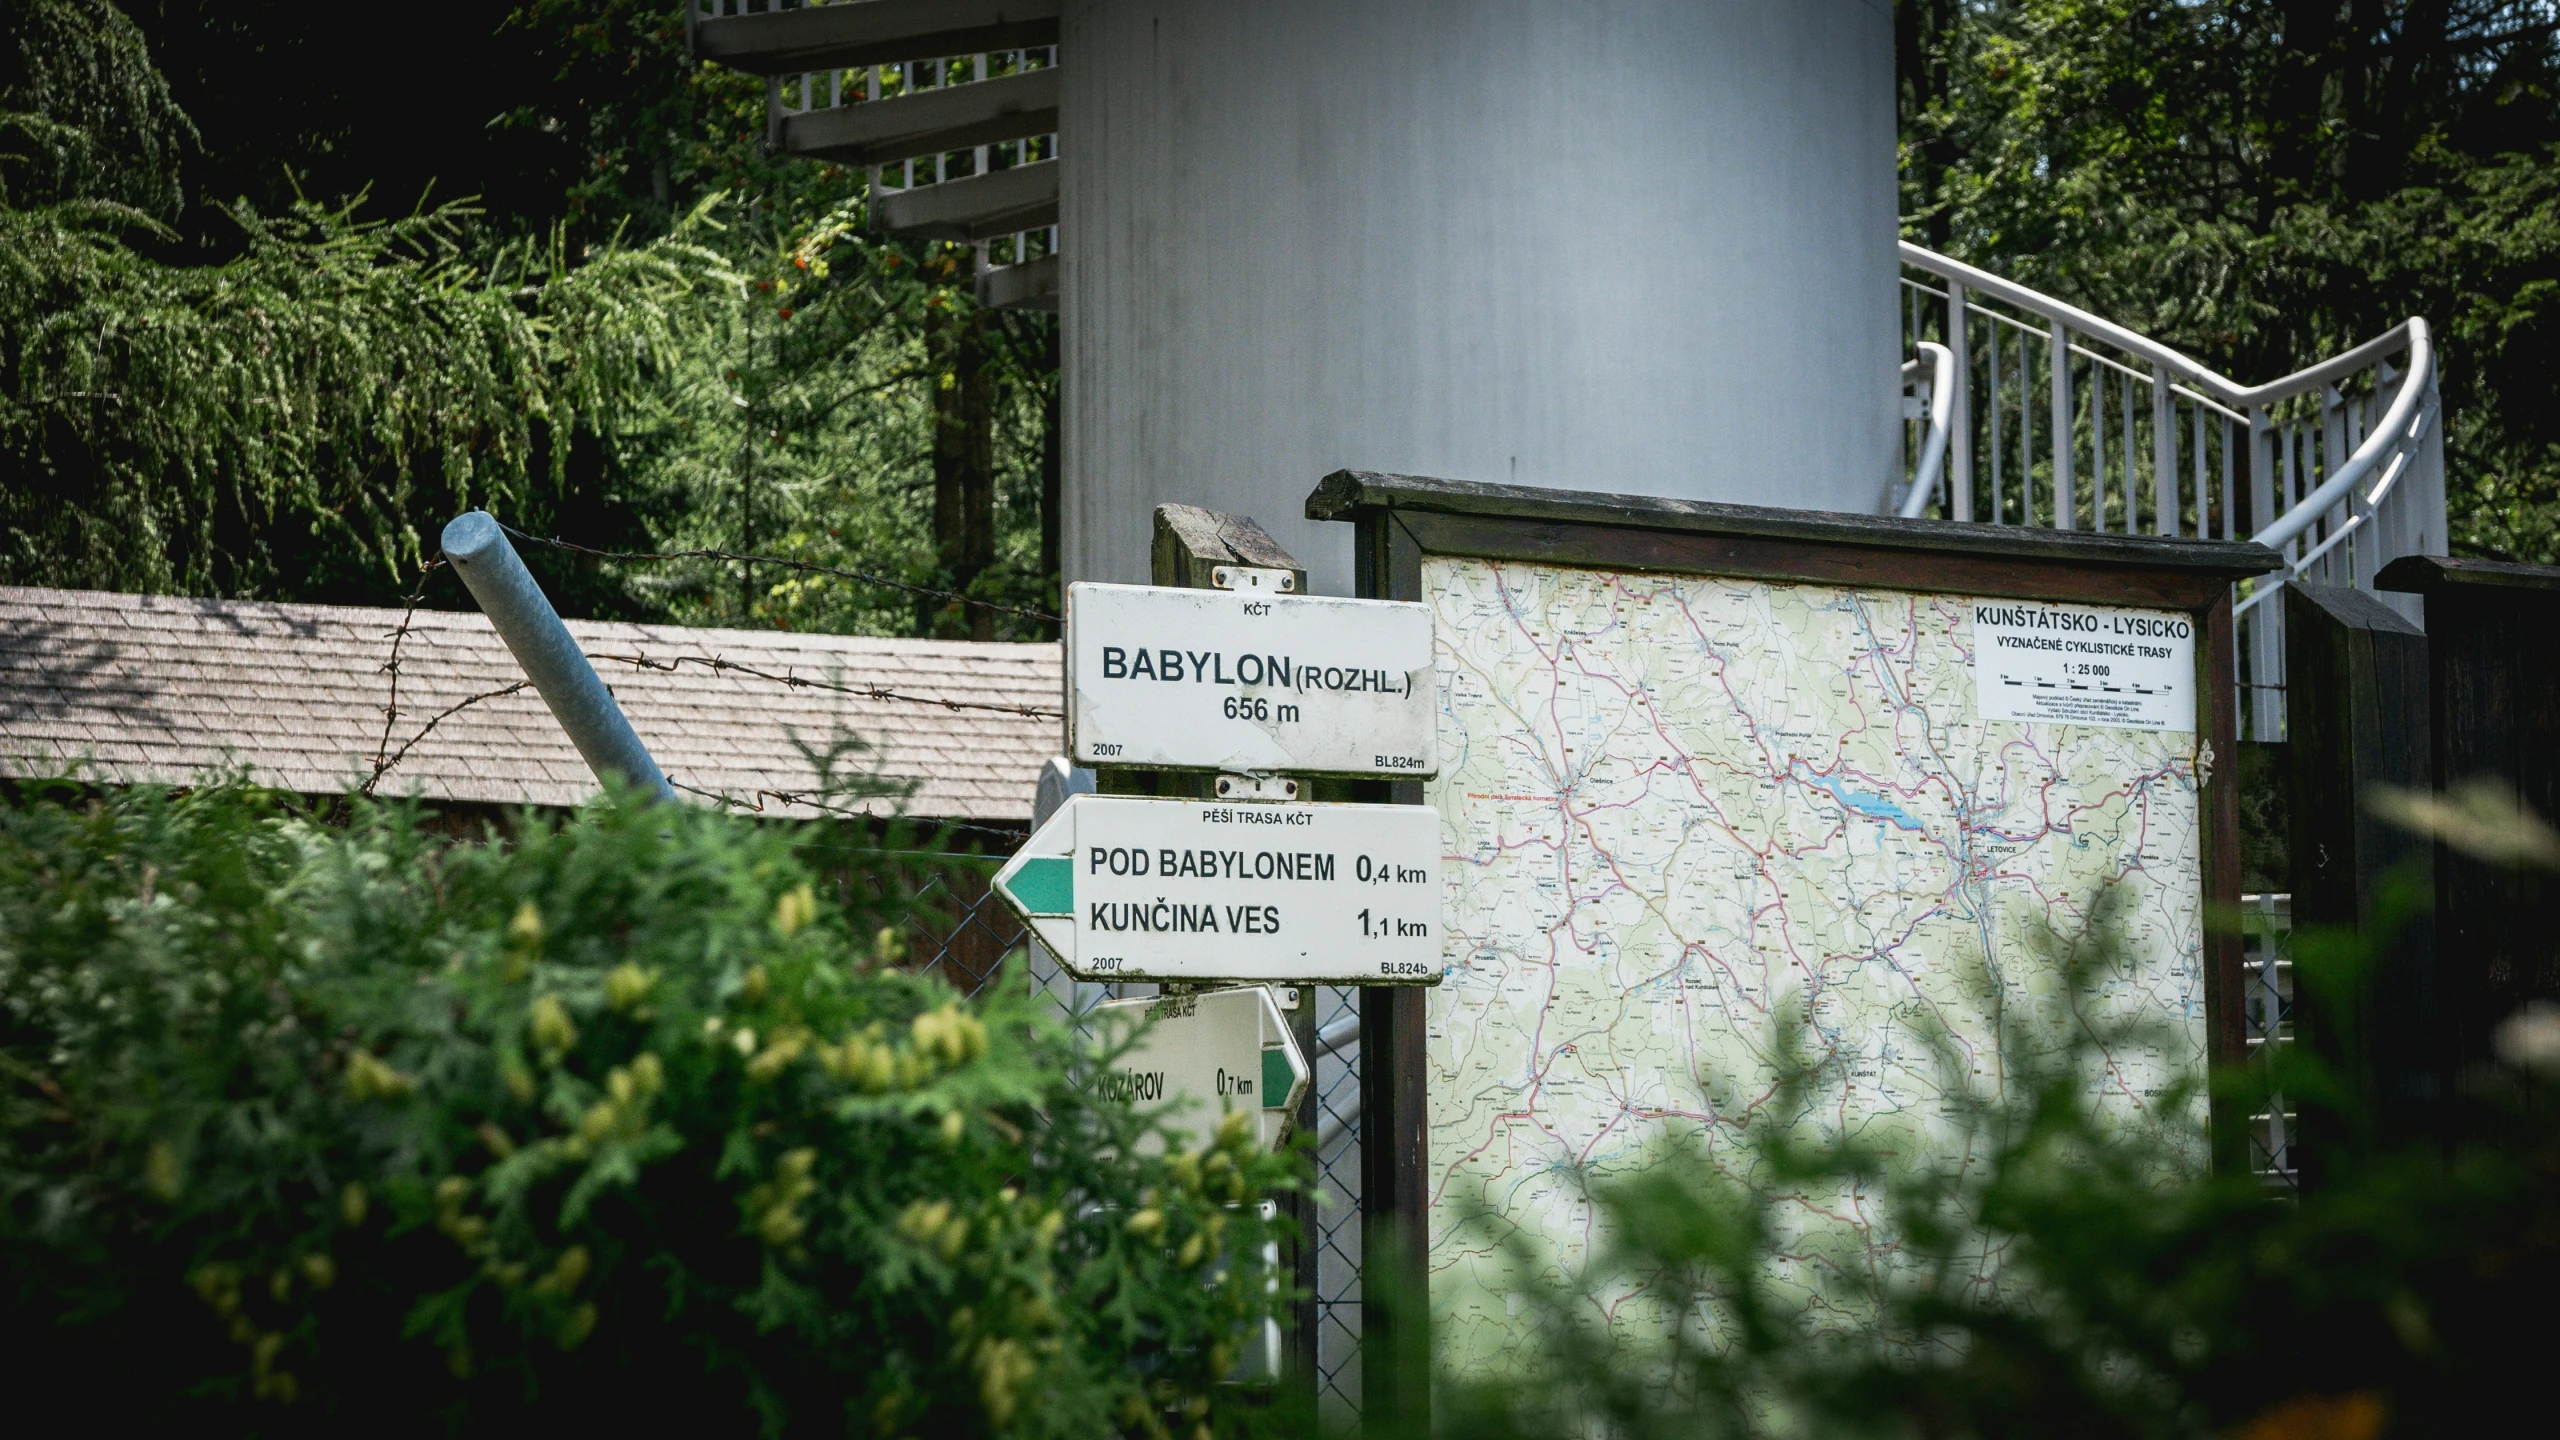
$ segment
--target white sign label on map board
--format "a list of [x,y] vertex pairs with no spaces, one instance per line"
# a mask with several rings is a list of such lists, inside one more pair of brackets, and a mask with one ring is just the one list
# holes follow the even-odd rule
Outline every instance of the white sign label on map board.
[[1078,765],[1187,768],[1423,778],[1437,771],[1431,613],[1423,604],[1176,588],[1078,583],[1069,587],[1066,615],[1070,751]]
[[1978,718],[2159,731],[2193,731],[2196,727],[2196,681],[2194,621],[2178,613],[2032,601],[1978,600],[1972,601],[1972,658]]
[[993,884],[1071,974],[1090,980],[1252,981],[1433,984],[1441,976],[1439,830],[1436,812],[1415,806],[1335,804],[1243,804],[1082,794],[1072,796],[997,874]]
[[[1095,1083],[1107,1097],[1151,1107],[1171,1101],[1189,1101],[1172,1123],[1202,1141],[1209,1137],[1227,1110],[1256,1113],[1264,1148],[1278,1148],[1312,1074],[1269,987],[1257,985],[1176,996],[1154,996],[1104,1002],[1094,1013],[1151,1026]],[[1141,1148],[1157,1154],[1163,1142],[1151,1134]]]

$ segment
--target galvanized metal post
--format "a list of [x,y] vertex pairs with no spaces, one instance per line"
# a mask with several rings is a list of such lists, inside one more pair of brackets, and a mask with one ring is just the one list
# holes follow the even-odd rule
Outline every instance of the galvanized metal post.
[[[2058,318],[2050,322],[2049,342],[2051,382],[2052,481],[2056,529],[2075,529],[2074,423],[2069,332]],[[2099,528],[2103,529],[2103,506],[2099,514]]]
[[440,545],[560,725],[599,779],[618,774],[655,799],[674,799],[672,787],[492,516],[473,510],[447,524]]
[[[2250,615],[2250,738],[2263,744],[2283,741],[2283,606],[2277,603],[2260,603]],[[2250,461],[2251,527],[2263,530],[2292,500],[2289,481],[2284,483],[2283,508],[2279,504],[2279,446],[2285,443],[2280,427],[2264,403],[2250,408]],[[2262,587],[2275,582],[2263,576],[2258,583]],[[2287,559],[2293,558],[2288,542]]]
[[2173,537],[2181,533],[2181,501],[2177,471],[2177,433],[2172,375],[2164,365],[2153,363],[2153,488],[2156,534]]
[[1973,520],[1972,423],[1970,405],[1971,358],[1965,288],[1960,283],[1948,283],[1947,343],[1954,356],[1954,402],[1947,463],[1950,500],[1949,518],[1961,521]]

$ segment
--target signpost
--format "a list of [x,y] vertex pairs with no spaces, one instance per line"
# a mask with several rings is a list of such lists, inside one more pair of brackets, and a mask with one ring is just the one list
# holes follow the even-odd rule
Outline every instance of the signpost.
[[[1311,1070],[1269,988],[1257,985],[1195,993],[1115,1000],[1098,1007],[1096,1014],[1152,1024],[1096,1083],[1109,1097],[1148,1107],[1188,1096],[1196,1102],[1174,1122],[1204,1139],[1228,1110],[1256,1113],[1265,1148],[1277,1148],[1287,1134],[1292,1114],[1311,1078]],[[1152,1153],[1162,1143],[1151,1136],[1145,1146]]]
[[[1070,585],[1065,606],[1069,756],[1117,793],[1070,795],[994,877],[993,886],[1067,972],[1083,982],[1161,982],[1163,994],[1106,1001],[1102,1011],[1134,1012],[1150,1028],[1100,1083],[1137,1103],[1191,1097],[1202,1122],[1239,1108],[1258,1111],[1263,1142],[1277,1146],[1293,1122],[1313,1126],[1314,985],[1435,986],[1443,975],[1439,815],[1418,805],[1298,803],[1303,776],[1416,782],[1439,773],[1433,612],[1421,603],[1307,598],[1304,571],[1251,519],[1162,504],[1155,511],[1154,577],[1159,586]],[[1304,1193],[1282,1200],[1304,1237],[1290,1248],[1301,1297],[1295,1332],[1307,1349],[1284,1370],[1311,1384],[1318,1324],[1314,1254],[1332,1227]],[[1239,1376],[1282,1376],[1282,1331],[1273,1322]]]
[[1225,803],[1082,794],[1073,796],[995,876],[994,884],[1071,974],[1093,980],[1436,984],[1441,975],[1439,819],[1429,808],[1390,805]]
[[1430,612],[1421,604],[1296,596],[1271,590],[1228,591],[1079,583],[1069,587],[1066,618],[1070,751],[1079,765],[1423,778],[1437,772],[1434,732],[1436,704]]

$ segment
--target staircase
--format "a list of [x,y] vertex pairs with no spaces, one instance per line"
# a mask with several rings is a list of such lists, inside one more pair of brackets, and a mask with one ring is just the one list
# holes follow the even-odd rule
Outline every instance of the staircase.
[[693,56],[767,78],[768,147],[869,170],[872,229],[973,245],[977,251],[979,301],[993,307],[1055,310],[1058,285],[1057,51],[1059,0],[687,0],[687,35]]
[[[2426,322],[2414,317],[2362,345],[2275,381],[2242,386],[2163,344],[1987,272],[1905,242],[1901,246],[1907,459],[1894,501],[1899,514],[1998,524],[2255,540],[2281,552],[2287,568],[2241,586],[2235,599],[2245,738],[2283,739],[2283,586],[2296,580],[2366,589],[2384,564],[2406,554],[2446,554],[2447,533],[2435,354]],[[2377,599],[2416,620],[2417,597],[2377,592]]]

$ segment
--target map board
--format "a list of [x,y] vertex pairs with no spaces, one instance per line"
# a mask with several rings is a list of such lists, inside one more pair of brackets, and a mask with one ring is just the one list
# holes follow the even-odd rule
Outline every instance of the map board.
[[[1846,1084],[1803,1120],[1820,1132],[1926,1146],[1950,1098],[1927,1033],[1939,1029],[1969,1060],[1978,1092],[1999,1093],[1998,1017],[2041,1011],[2147,1024],[2145,1043],[2109,1054],[2099,1085],[2108,1103],[2141,1108],[2233,1045],[2236,949],[2206,923],[2209,900],[2237,898],[2228,786],[2212,758],[2230,751],[2228,582],[2256,565],[2255,547],[2063,536],[2059,556],[1996,557],[1964,528],[1633,500],[1578,501],[1441,482],[1359,477],[1373,585],[1434,608],[1441,775],[1414,788],[1441,816],[1445,979],[1363,1037],[1398,1068],[1391,1122],[1417,1155],[1384,1222],[1424,1256],[1437,1358],[1460,1373],[1489,1371],[1526,1340],[1514,1271],[1494,1237],[1525,1238],[1561,1272],[1587,1251],[1594,1221],[1576,1173],[1609,1174],[1671,1136],[1745,1179],[1750,1160],[1728,1137],[1774,1094],[1776,1025],[1792,1006]],[[2070,996],[2042,938],[2082,933],[2101,904],[2111,907],[2124,951],[2096,996]],[[1804,1196],[1857,1231],[1882,1213],[1878,1196]]]

